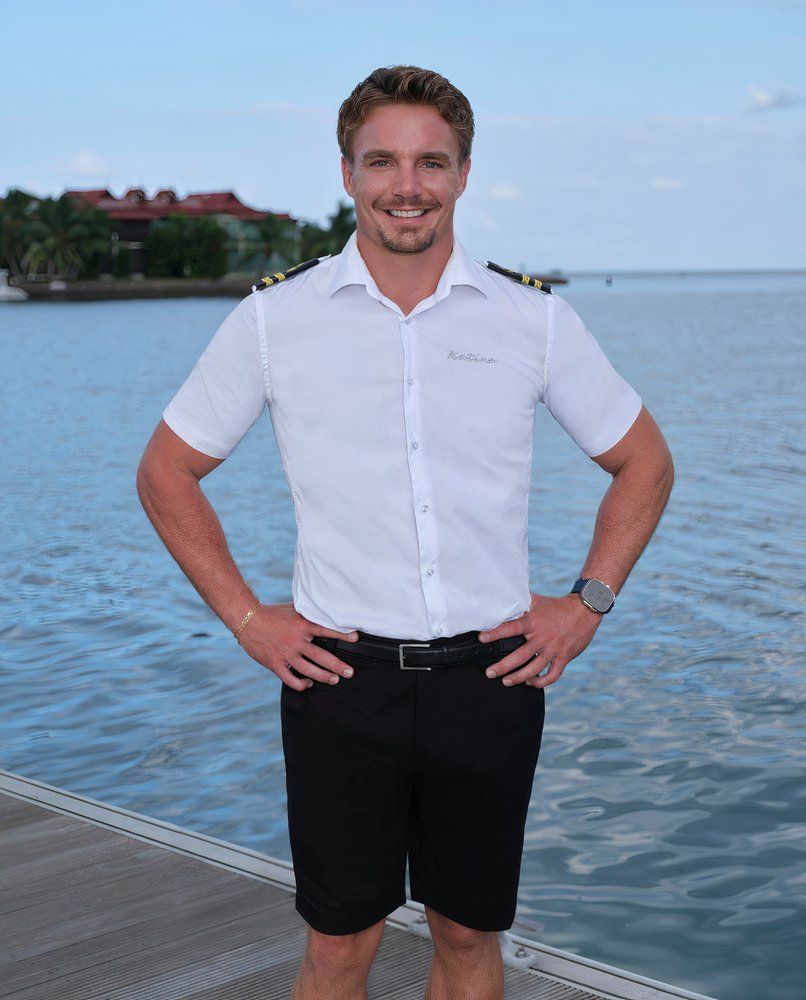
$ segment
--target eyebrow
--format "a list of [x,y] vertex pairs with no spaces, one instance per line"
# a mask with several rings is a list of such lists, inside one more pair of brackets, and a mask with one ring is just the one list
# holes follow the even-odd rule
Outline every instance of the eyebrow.
[[[382,158],[393,159],[395,154],[390,151],[379,149],[366,152],[362,159],[364,163],[371,159]],[[419,155],[418,159],[433,160],[449,164],[452,162],[450,157],[443,152],[426,152]]]

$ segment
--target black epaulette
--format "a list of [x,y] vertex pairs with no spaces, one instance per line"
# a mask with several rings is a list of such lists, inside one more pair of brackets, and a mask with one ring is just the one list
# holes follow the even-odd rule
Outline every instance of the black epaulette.
[[261,278],[252,286],[252,291],[259,291],[276,284],[289,279],[302,272],[320,263],[320,258],[314,258],[290,267],[283,272],[279,272],[272,275]]
[[490,269],[507,277],[513,280],[540,290],[551,295],[551,285],[538,279],[504,267],[490,261],[486,261],[486,266]]

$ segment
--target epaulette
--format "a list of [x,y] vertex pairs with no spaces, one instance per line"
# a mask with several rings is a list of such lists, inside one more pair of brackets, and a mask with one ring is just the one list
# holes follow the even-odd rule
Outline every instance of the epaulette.
[[486,261],[486,266],[490,269],[507,277],[513,280],[540,290],[551,295],[551,285],[538,279],[504,267],[490,261]]
[[261,278],[252,286],[252,291],[259,291],[276,284],[289,279],[302,272],[318,264],[322,258],[317,257],[290,267],[283,272],[279,272],[272,275]]

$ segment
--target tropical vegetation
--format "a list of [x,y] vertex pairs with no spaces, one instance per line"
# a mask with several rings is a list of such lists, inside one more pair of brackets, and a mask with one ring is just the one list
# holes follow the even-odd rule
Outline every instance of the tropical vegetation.
[[11,189],[0,202],[0,264],[18,277],[42,273],[48,277],[77,278],[97,265],[109,248],[112,229],[108,215],[92,206],[87,206],[64,194],[57,198],[38,198],[19,189]]
[[[340,202],[324,227],[312,221],[288,219],[269,214],[263,220],[243,223],[236,237],[231,230],[233,219],[175,214],[153,222],[144,243],[147,277],[219,277],[231,271],[250,271],[270,261],[276,270],[310,258],[340,252],[355,227],[354,207]],[[65,193],[57,198],[42,198],[13,187],[0,200],[0,266],[19,279],[60,279],[97,278],[102,272],[123,278],[131,273],[131,253],[125,241],[117,239],[117,224],[105,212]]]
[[188,216],[177,214],[152,222],[149,234],[145,242],[145,274],[150,277],[164,277],[217,278],[227,273],[226,232],[215,218],[208,216]]

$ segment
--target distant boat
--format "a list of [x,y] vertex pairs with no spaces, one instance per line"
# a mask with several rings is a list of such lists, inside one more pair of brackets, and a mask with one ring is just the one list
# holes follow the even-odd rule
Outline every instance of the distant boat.
[[613,280],[612,275],[608,274],[605,279],[605,283],[607,286],[611,286],[613,284]]
[[23,290],[9,285],[8,280],[8,270],[4,269],[0,269],[0,302],[15,302],[24,301],[29,298],[28,294]]

